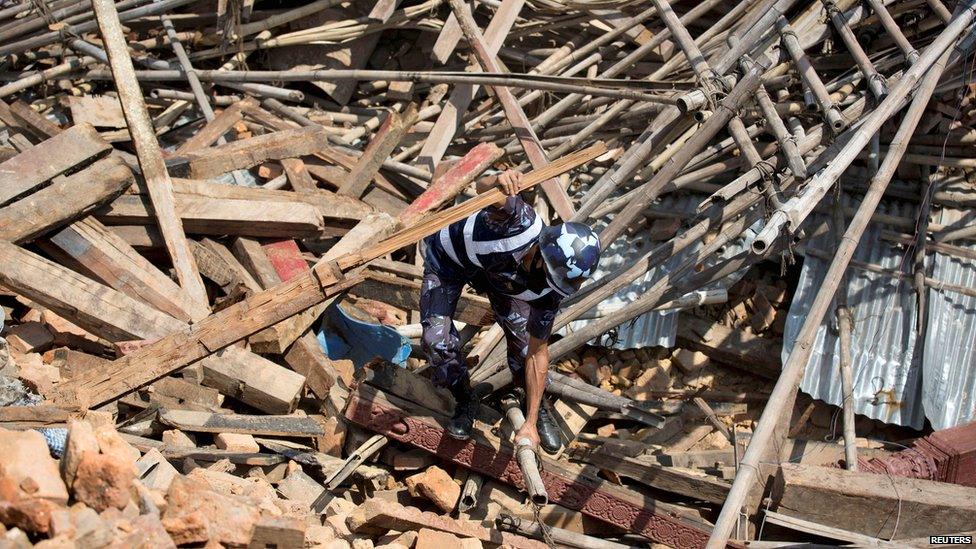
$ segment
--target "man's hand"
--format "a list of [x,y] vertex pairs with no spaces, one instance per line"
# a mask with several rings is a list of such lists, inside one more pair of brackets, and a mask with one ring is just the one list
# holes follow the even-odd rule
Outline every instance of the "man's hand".
[[533,448],[539,448],[540,441],[536,425],[536,421],[529,421],[527,420],[515,435],[515,442],[517,447],[521,439],[525,438],[531,440]]
[[518,171],[513,169],[509,169],[499,175],[497,181],[497,185],[502,192],[507,196],[514,196],[518,194],[520,185],[522,180],[522,174]]

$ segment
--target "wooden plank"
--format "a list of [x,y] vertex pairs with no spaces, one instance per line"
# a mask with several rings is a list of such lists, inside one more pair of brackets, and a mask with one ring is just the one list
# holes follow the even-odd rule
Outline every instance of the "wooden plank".
[[27,104],[19,100],[14,102],[10,106],[10,112],[20,121],[19,126],[27,130],[40,139],[45,139],[56,136],[63,130],[59,126],[44,116],[41,115]]
[[426,190],[398,215],[398,221],[405,226],[419,222],[427,215],[452,201],[469,185],[504,155],[504,150],[491,143],[480,143],[474,147],[440,176],[436,178]]
[[143,176],[149,190],[152,211],[162,234],[171,259],[181,285],[194,300],[204,304],[208,303],[207,293],[202,280],[197,270],[176,209],[170,177],[162,156],[130,57],[125,36],[113,0],[93,0],[92,5],[112,72],[114,81]]
[[139,301],[8,242],[0,241],[0,262],[5,266],[0,271],[0,282],[7,288],[67,318],[82,328],[109,341],[120,341],[163,337],[185,329],[185,324]]
[[188,153],[209,147],[232,128],[236,123],[243,119],[243,107],[248,106],[258,106],[258,100],[249,97],[235,103],[218,114],[195,134],[181,144],[175,152],[175,156],[181,156]]
[[119,158],[106,158],[73,175],[59,178],[49,185],[0,209],[0,238],[17,243],[26,243],[88,214],[118,197],[134,180],[133,173]]
[[371,139],[364,152],[336,194],[357,198],[361,197],[383,163],[391,154],[418,118],[416,103],[410,103],[403,113],[390,112],[378,130]]
[[259,241],[255,239],[244,237],[234,239],[231,245],[231,250],[234,256],[240,263],[253,277],[259,286],[265,289],[282,282]]
[[781,369],[780,351],[782,345],[781,341],[769,339],[726,327],[714,322],[689,315],[680,315],[678,320],[677,341],[680,347],[701,352],[718,362],[739,368],[768,379],[777,379]]
[[263,288],[254,278],[250,273],[224,245],[209,238],[205,238],[201,242],[202,245],[213,253],[224,262],[239,281],[244,284],[247,289],[256,292],[261,291]]
[[162,410],[159,414],[159,420],[165,424],[183,431],[214,433],[240,433],[261,436],[293,436],[312,437],[325,435],[322,427],[314,418],[307,416],[221,414],[206,412],[179,410]]
[[777,474],[772,494],[772,510],[781,514],[869,536],[886,539],[897,538],[911,538],[933,534],[933,520],[937,520],[939,532],[949,533],[971,529],[976,522],[976,488],[925,480],[850,471],[842,469],[787,463],[782,463]]
[[288,458],[278,454],[260,453],[245,453],[213,448],[193,448],[172,446],[157,440],[124,433],[119,433],[124,440],[142,452],[146,452],[152,449],[157,449],[167,460],[182,460],[188,458],[198,461],[211,462],[217,462],[225,459],[235,464],[257,466],[268,466],[286,462]]
[[305,377],[259,356],[235,347],[229,347],[203,359],[201,363],[203,371],[203,385],[217,389],[222,393],[268,414],[288,414],[295,410],[305,382]]
[[[440,163],[451,142],[462,127],[462,117],[479,91],[479,86],[462,84],[454,85],[448,100],[445,103],[418,156],[418,163],[431,171]],[[495,12],[485,30],[484,37],[488,52],[493,56],[497,54],[524,4],[524,0],[504,0]],[[452,43],[441,44],[441,37],[435,45],[434,57],[443,64],[451,51],[438,51],[438,46],[445,49],[449,46],[453,50],[462,33],[455,14],[451,13],[442,30],[441,36],[448,35],[444,40]],[[456,38],[451,34],[452,23],[456,33]]]
[[697,500],[720,504],[724,502],[730,486],[706,475],[687,472],[675,467],[670,467],[637,458],[618,455],[607,452],[595,451],[586,456],[585,461],[651,487],[689,497]]
[[309,192],[317,190],[317,186],[308,172],[303,161],[297,158],[283,158],[280,162],[284,170],[284,172],[293,190],[297,192]]
[[117,97],[100,95],[98,96],[68,96],[66,100],[71,114],[71,118],[74,124],[89,124],[97,127],[119,129],[126,127],[124,115]]
[[189,164],[190,176],[195,179],[203,179],[216,176],[239,169],[247,169],[267,161],[313,154],[328,147],[328,134],[324,127],[317,125],[298,129],[273,132],[243,140],[234,141],[221,145],[187,153],[183,156]]
[[[420,291],[422,282],[398,277],[367,270],[364,281],[351,289],[350,293],[360,297],[380,301],[408,311],[420,309]],[[480,326],[490,325],[495,321],[487,298],[468,293],[462,293],[453,319],[469,324]]]
[[[550,164],[548,158],[526,115],[509,88],[502,86],[492,86],[503,108],[505,115],[515,132],[523,149],[533,168],[540,169]],[[469,8],[462,0],[450,0],[452,10],[456,15],[467,40],[472,47],[482,71],[495,73],[502,72],[494,56],[490,53],[483,37],[476,25]],[[575,212],[570,198],[558,180],[550,179],[541,184],[544,192],[557,214],[564,220],[569,220]]]
[[88,162],[107,155],[112,147],[102,139],[92,125],[84,124],[75,126],[27,150],[0,164],[0,204],[4,204],[19,196],[32,191],[53,178]]
[[[323,229],[323,223],[318,210],[314,207],[304,204],[281,202],[261,202],[250,200],[217,199],[183,195],[177,195],[175,203],[177,212],[187,233],[211,235],[235,235],[261,237],[291,237],[304,238],[319,236]],[[106,225],[153,224],[154,214],[149,199],[140,195],[124,195],[94,213]]]
[[905,544],[885,541],[871,536],[867,536],[785,515],[771,511],[765,510],[763,514],[763,522],[784,527],[793,530],[831,539],[848,542],[858,547],[878,547],[890,549],[899,549],[909,546],[913,546],[917,544]]
[[[358,220],[373,211],[372,207],[357,199],[338,195],[323,189],[300,193],[290,191],[274,190],[257,187],[245,187],[205,180],[197,180],[173,178],[173,186],[178,198],[182,195],[191,195],[210,198],[247,200],[263,202],[278,202],[307,204],[318,208],[320,215],[328,218]],[[146,194],[145,189],[138,182],[133,188],[139,194]]]
[[201,318],[208,314],[208,309],[199,306],[172,280],[138,253],[120,237],[91,217],[73,224],[52,236],[44,244],[45,249],[56,248],[60,255],[69,257],[96,280],[137,300],[142,301],[184,322]]

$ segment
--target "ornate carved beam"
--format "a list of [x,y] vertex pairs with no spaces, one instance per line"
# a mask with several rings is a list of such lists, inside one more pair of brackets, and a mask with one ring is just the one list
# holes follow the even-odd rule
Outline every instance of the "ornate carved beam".
[[[477,424],[470,440],[460,441],[446,435],[442,426],[448,419],[427,409],[366,385],[361,385],[349,400],[345,413],[347,419],[367,429],[425,450],[460,465],[524,490],[523,479],[510,444],[492,436],[484,424]],[[581,469],[542,456],[542,476],[550,501],[679,549],[704,547],[710,526],[702,520],[693,518],[687,510],[583,474]]]

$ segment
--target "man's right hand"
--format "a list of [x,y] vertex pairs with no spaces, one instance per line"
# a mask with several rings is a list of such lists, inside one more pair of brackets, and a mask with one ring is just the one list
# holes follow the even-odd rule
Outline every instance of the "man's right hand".
[[500,174],[497,179],[497,185],[502,192],[507,196],[515,196],[519,192],[522,179],[522,174],[518,171],[513,169],[509,169]]

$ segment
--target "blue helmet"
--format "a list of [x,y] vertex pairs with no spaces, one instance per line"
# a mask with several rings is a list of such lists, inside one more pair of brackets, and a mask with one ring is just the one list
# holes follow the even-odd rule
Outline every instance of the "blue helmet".
[[544,228],[539,238],[540,251],[546,267],[546,275],[549,286],[564,297],[575,293],[587,278],[592,275],[598,264],[601,251],[600,241],[596,233],[587,224],[568,222],[563,224]]

